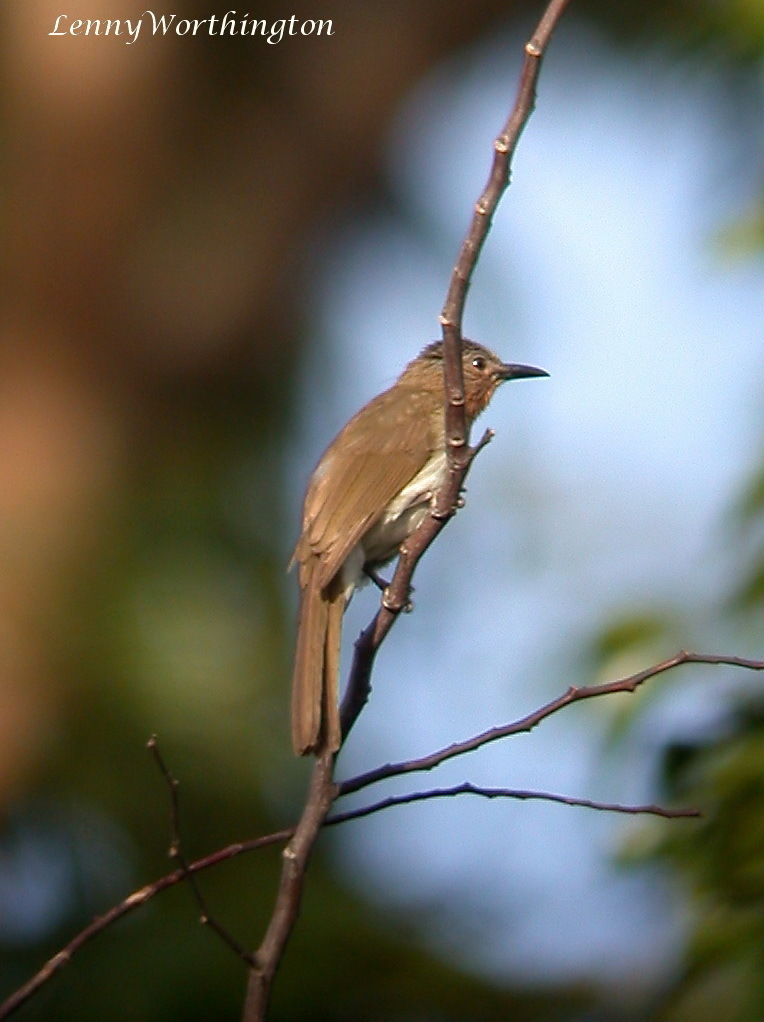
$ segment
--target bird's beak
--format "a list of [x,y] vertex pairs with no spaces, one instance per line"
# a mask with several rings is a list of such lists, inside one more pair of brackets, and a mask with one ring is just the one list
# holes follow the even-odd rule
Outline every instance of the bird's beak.
[[507,380],[536,377],[545,377],[550,376],[548,372],[540,368],[521,364],[503,364],[497,374],[500,380]]

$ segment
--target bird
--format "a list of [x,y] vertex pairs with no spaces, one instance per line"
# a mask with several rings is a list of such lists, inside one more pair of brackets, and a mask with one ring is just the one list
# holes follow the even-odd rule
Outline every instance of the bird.
[[[369,578],[377,579],[376,570],[391,561],[430,511],[447,471],[443,341],[429,343],[405,368],[392,387],[377,395],[350,419],[326,449],[312,473],[304,496],[301,531],[289,566],[298,565],[300,600],[292,686],[292,743],[296,755],[338,751],[342,740],[339,709],[339,671],[342,617],[355,589]],[[511,379],[549,376],[545,370],[523,364],[505,363],[493,352],[477,342],[463,339],[462,354],[466,421],[468,429],[488,404],[499,385]]]

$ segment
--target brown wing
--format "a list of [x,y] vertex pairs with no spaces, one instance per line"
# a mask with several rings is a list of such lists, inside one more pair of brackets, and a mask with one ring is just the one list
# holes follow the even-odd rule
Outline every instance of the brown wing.
[[[295,559],[303,563],[313,554],[321,559],[320,579],[322,588],[334,576],[356,544],[375,523],[389,503],[425,464],[434,446],[432,416],[432,396],[395,387],[378,396],[351,419],[328,449],[313,474],[305,499],[302,534],[295,550]],[[381,421],[386,424],[383,434],[377,424]],[[370,420],[374,420],[375,428],[370,427]]]

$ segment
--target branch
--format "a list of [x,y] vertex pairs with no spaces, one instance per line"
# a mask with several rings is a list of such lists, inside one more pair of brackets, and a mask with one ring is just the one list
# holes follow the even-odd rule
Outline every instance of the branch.
[[569,0],[550,0],[532,37],[525,47],[525,57],[515,102],[506,124],[494,143],[494,157],[487,184],[475,205],[472,220],[452,273],[444,306],[440,316],[444,345],[444,382],[446,401],[446,448],[448,467],[446,478],[437,495],[432,512],[402,546],[393,579],[373,620],[356,641],[353,661],[341,709],[343,743],[369,697],[373,665],[377,651],[400,613],[408,605],[411,581],[417,563],[457,509],[464,480],[475,457],[490,440],[493,434],[488,429],[475,447],[469,447],[465,415],[465,403],[461,356],[461,326],[467,293],[474,270],[500,200],[510,182],[511,161],[521,134],[534,108],[541,61],[556,26]]
[[300,820],[289,843],[282,853],[282,871],[278,893],[271,919],[260,947],[255,956],[255,965],[250,972],[242,1022],[261,1022],[265,1019],[273,980],[289,937],[296,922],[300,905],[304,878],[312,848],[336,797],[336,787],[333,782],[334,754],[324,752],[318,755],[313,766],[308,797]]
[[[504,130],[494,144],[494,162],[489,182],[475,208],[473,220],[454,269],[441,319],[444,335],[444,384],[446,392],[446,447],[449,471],[431,513],[401,547],[393,580],[386,590],[377,614],[356,642],[350,676],[341,707],[342,739],[343,743],[368,698],[375,655],[400,612],[408,606],[411,582],[416,564],[456,510],[465,476],[476,454],[491,439],[488,431],[475,449],[468,446],[461,365],[461,322],[468,284],[500,198],[508,185],[510,161],[522,130],[532,111],[541,57],[568,0],[551,0],[531,40],[525,47],[526,57],[516,101]],[[259,966],[251,972],[242,1022],[260,1022],[265,1018],[272,980],[298,912],[304,872],[312,846],[338,792],[333,782],[334,756],[324,756],[315,763],[309,798],[294,837],[284,852],[284,864],[277,902],[266,936],[257,955]]]
[[591,686],[577,687],[571,686],[559,697],[522,718],[510,723],[496,727],[458,743],[454,743],[442,749],[423,757],[384,765],[340,783],[338,787],[339,797],[360,790],[387,778],[415,772],[429,771],[446,761],[511,735],[530,731],[546,718],[574,702],[618,692],[633,692],[649,679],[683,664],[729,665],[757,671],[764,670],[764,661],[731,656],[708,655],[681,651],[674,656],[642,671],[615,681]]
[[328,826],[366,817],[392,807],[441,798],[453,797],[464,794],[478,795],[490,799],[539,800],[609,812],[639,815],[647,814],[668,818],[696,818],[702,815],[699,810],[692,808],[671,809],[654,804],[630,805],[603,802],[538,791],[502,788],[488,788],[465,782],[459,785],[389,797],[367,806],[336,814],[325,821]]
[[208,927],[238,956],[251,966],[255,964],[253,956],[247,952],[211,914],[208,909],[203,894],[181,849],[180,830],[179,782],[172,774],[166,764],[160,750],[157,735],[152,735],[147,745],[168,787],[170,799],[171,827],[171,841],[169,851],[169,858],[178,864],[181,873],[191,890],[200,912],[200,923]]
[[[675,656],[643,671],[614,682],[579,688],[572,687],[556,700],[521,720],[488,731],[423,758],[387,765],[341,783],[336,787],[337,797],[357,791],[386,778],[431,769],[446,760],[470,751],[499,738],[530,730],[544,719],[571,702],[615,692],[631,692],[651,678],[686,663],[733,666],[756,671],[764,670],[764,661],[731,656],[698,654],[682,651]],[[0,1007],[0,1022],[8,1018],[69,962],[86,943],[120,919],[193,874],[243,854],[286,841],[296,836],[296,828],[287,828],[271,834],[226,846],[135,891],[86,927],[55,955],[25,984],[17,990]],[[595,809],[632,813],[643,812],[664,816],[692,816],[696,810],[665,810],[657,806],[619,806],[551,794],[500,789],[488,794],[489,789],[480,789],[470,785],[462,785],[455,789],[442,789],[384,800],[375,804],[324,818],[323,826],[332,826],[370,815],[393,805],[469,792],[487,797],[536,798],[572,805],[580,805]]]
[[525,58],[514,105],[505,126],[494,142],[494,157],[487,184],[475,205],[472,220],[451,276],[446,299],[440,317],[444,346],[444,382],[446,401],[446,429],[449,478],[438,495],[435,513],[446,520],[453,514],[454,501],[472,459],[469,452],[464,403],[465,399],[461,358],[463,313],[467,295],[474,270],[500,200],[510,183],[512,159],[521,135],[535,107],[537,83],[542,60],[556,26],[569,0],[550,0],[532,37],[525,46]]

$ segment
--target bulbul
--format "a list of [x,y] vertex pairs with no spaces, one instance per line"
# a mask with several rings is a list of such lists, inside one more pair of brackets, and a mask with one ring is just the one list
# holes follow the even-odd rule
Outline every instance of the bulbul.
[[[338,749],[341,742],[338,691],[341,628],[344,611],[357,585],[396,555],[402,542],[414,532],[429,511],[446,473],[443,343],[432,343],[408,364],[394,385],[374,398],[354,415],[326,449],[310,479],[303,505],[302,530],[291,561],[299,566],[300,606],[292,691],[292,738],[296,754]],[[468,428],[486,407],[498,386],[507,380],[548,375],[544,370],[524,365],[503,363],[492,351],[465,338],[462,353],[466,419]]]

